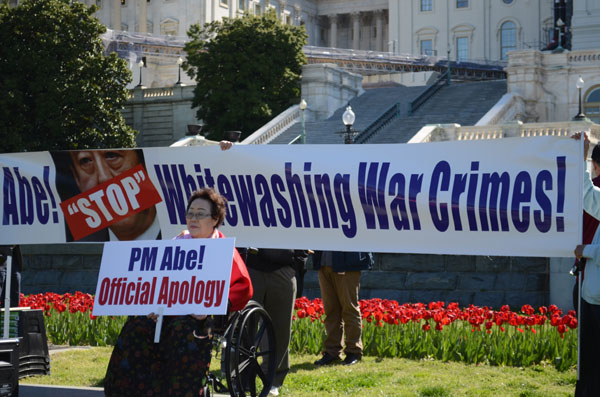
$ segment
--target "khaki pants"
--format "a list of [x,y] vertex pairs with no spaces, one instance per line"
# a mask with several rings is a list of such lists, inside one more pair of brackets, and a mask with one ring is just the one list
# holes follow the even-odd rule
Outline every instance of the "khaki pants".
[[290,367],[289,358],[289,348],[292,318],[296,294],[296,287],[295,270],[287,265],[277,270],[270,272],[259,271],[252,268],[248,268],[249,274],[251,278],[254,290],[252,299],[261,304],[267,312],[271,318],[275,332],[277,365],[273,385],[275,387],[281,387],[288,372]]
[[319,269],[319,283],[326,317],[324,322],[326,329],[325,352],[334,357],[340,357],[342,350],[342,339],[345,335],[345,354],[353,353],[362,356],[361,324],[361,315],[358,303],[358,293],[360,285],[360,271],[353,271],[341,273],[333,272],[331,266],[324,266]]

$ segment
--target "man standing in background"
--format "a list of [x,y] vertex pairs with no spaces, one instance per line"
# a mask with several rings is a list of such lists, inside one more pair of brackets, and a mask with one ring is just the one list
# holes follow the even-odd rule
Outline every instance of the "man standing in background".
[[325,251],[315,253],[314,260],[314,267],[318,272],[319,282],[326,318],[325,316],[326,339],[324,344],[325,350],[321,359],[314,362],[315,366],[327,365],[341,360],[342,346],[342,339],[346,340],[344,349],[345,357],[342,363],[347,366],[355,364],[362,359],[362,321],[358,299],[361,270],[371,269],[373,264],[373,258],[371,253],[350,252],[339,252]]
[[292,318],[297,289],[296,278],[297,269],[303,269],[308,256],[308,251],[304,250],[280,249],[264,249],[248,248],[246,256],[246,263],[252,282],[254,292],[252,299],[262,305],[271,318],[275,332],[277,364],[272,387],[269,396],[277,396],[290,367],[289,360],[289,347],[291,332]]

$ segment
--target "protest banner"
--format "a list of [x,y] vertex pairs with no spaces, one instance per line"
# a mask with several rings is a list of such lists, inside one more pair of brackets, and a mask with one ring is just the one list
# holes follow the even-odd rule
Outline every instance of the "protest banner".
[[184,239],[155,241],[107,242],[104,247],[94,302],[93,315],[146,315],[152,312],[166,315],[211,314],[226,314],[235,239],[230,238],[220,239]]
[[[581,187],[584,167],[580,145],[575,140],[555,137],[535,137],[498,140],[379,145],[237,145],[224,153],[215,147],[151,148],[126,151],[84,151],[10,155],[0,155],[0,164],[3,168],[3,217],[1,243],[25,243],[170,238],[184,228],[187,199],[192,191],[205,186],[213,187],[227,198],[227,219],[220,229],[236,239],[238,245],[262,248],[284,248],[384,252],[562,257],[571,257],[581,225]],[[62,231],[40,237],[34,224],[60,229],[64,216],[55,217],[58,209],[48,203],[85,198],[90,203],[101,194],[106,206],[112,194],[112,216],[124,211],[123,219],[110,224],[96,207],[100,230],[84,237],[67,227]],[[146,183],[149,194],[155,190],[159,198],[145,202],[146,208],[134,214],[131,194],[141,202],[142,185],[131,185],[128,192],[118,175],[138,165],[144,168],[151,183]],[[101,186],[101,193],[85,193],[100,186],[100,179],[91,176],[98,173],[89,164],[93,162],[112,171],[113,179],[103,180],[104,186],[120,186],[112,192]],[[78,224],[95,223],[91,215],[85,214]],[[31,213],[44,215],[31,223]],[[39,159],[53,158],[48,164]],[[40,182],[48,179],[49,188]]]

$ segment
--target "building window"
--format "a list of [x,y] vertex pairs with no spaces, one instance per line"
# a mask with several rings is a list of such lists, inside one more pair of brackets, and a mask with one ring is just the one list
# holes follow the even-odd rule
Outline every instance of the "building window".
[[516,50],[516,25],[510,21],[502,23],[501,28],[500,36],[501,42],[501,59],[507,59],[506,53],[510,51]]
[[586,97],[584,101],[584,112],[588,118],[596,124],[600,124],[600,86],[591,89],[591,91]]
[[290,25],[292,25],[292,19],[291,15],[286,13],[285,16],[285,24]]
[[120,0],[122,6],[126,6],[126,0]]
[[456,8],[468,8],[469,4],[469,1],[467,0],[456,0]]
[[229,0],[220,0],[220,5],[224,7],[228,7],[229,3],[228,5]]
[[168,18],[164,20],[163,20],[160,25],[160,34],[165,36],[168,35],[172,36],[176,36],[178,35],[178,31],[179,23],[178,21],[172,18]]
[[245,8],[245,0],[238,0],[238,9],[240,10],[244,10]]
[[377,28],[375,25],[373,28],[373,38],[377,38]]
[[102,7],[102,0],[96,0],[96,2],[95,2],[97,7],[100,8]]
[[513,0],[504,0],[502,1],[506,4],[512,4],[513,2]]
[[433,0],[421,0],[420,3],[420,11],[432,11],[432,4]]
[[253,11],[254,15],[259,16],[261,15],[261,7],[259,3],[254,3]]
[[456,40],[456,53],[457,61],[465,61],[469,59],[469,48],[468,37],[458,37]]
[[420,43],[420,54],[423,55],[433,55],[433,44],[432,40],[421,40]]

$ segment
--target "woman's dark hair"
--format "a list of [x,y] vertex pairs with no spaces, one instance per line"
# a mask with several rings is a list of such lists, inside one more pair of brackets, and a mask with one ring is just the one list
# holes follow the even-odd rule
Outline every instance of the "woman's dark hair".
[[211,203],[211,215],[213,219],[217,220],[217,225],[221,225],[225,219],[226,213],[226,199],[221,195],[211,188],[202,188],[202,189],[195,191],[190,195],[186,209],[186,213],[188,211],[190,206],[194,200],[199,199],[205,199]]
[[600,165],[600,143],[595,145],[592,151],[591,158],[597,165]]

